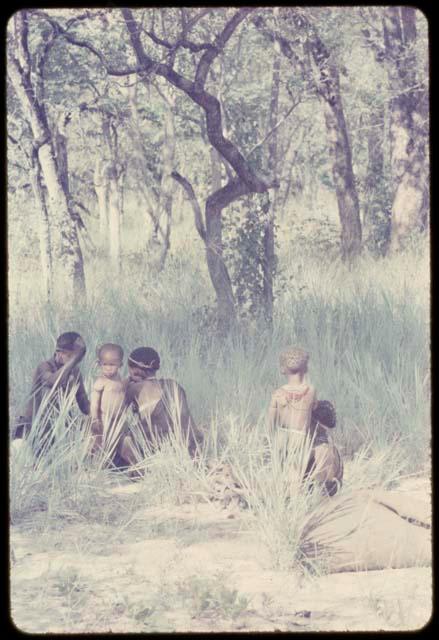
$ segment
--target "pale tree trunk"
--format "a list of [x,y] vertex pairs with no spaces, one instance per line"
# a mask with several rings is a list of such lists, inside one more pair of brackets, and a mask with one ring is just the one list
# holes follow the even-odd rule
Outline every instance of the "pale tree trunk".
[[162,175],[159,193],[158,212],[158,218],[159,224],[164,218],[164,224],[163,243],[158,266],[159,270],[163,270],[170,245],[170,240],[174,186],[174,182],[171,176],[174,169],[175,160],[176,140],[174,116],[175,98],[172,88],[167,88],[159,91],[165,102],[164,127],[164,138],[162,150]]
[[52,254],[54,277],[54,298],[62,300],[66,311],[70,310],[78,300],[83,300],[85,296],[85,280],[82,255],[75,223],[70,214],[67,196],[64,189],[53,146],[53,141],[43,104],[37,98],[41,93],[33,83],[31,77],[31,61],[27,42],[28,28],[26,11],[21,11],[14,14],[15,42],[8,50],[8,74],[31,128],[34,141],[34,146],[41,168],[41,172],[47,191],[47,205],[50,223],[50,240],[52,244]]
[[107,247],[108,239],[108,217],[109,195],[109,185],[106,176],[106,168],[104,160],[99,156],[96,160],[94,172],[94,188],[97,198],[98,203],[99,225],[99,229],[100,241],[103,247]]
[[[270,327],[272,326],[273,316],[273,281],[275,257],[275,241],[274,226],[276,213],[277,197],[278,193],[276,188],[271,198],[271,202],[267,204],[269,207],[266,217],[263,242],[264,250],[263,265],[263,289],[264,311],[265,318]],[[278,112],[280,77],[280,57],[276,52],[273,65],[271,95],[269,116],[267,129],[269,131],[273,130],[278,120]],[[268,148],[268,174],[272,176],[275,181],[278,176],[278,156],[278,147],[277,130],[274,130],[270,138]],[[267,194],[262,197],[269,198]]]
[[116,125],[111,121],[111,117],[103,111],[102,115],[103,157],[94,170],[99,174],[98,180],[100,185],[97,192],[100,214],[100,230],[104,239],[103,247],[108,252],[110,260],[110,267],[117,277],[121,271],[121,223],[123,200],[123,184],[124,166],[119,157],[119,146]]
[[39,229],[40,256],[45,300],[49,305],[52,301],[53,277],[52,252],[50,234],[50,229],[49,216],[47,208],[41,180],[41,167],[40,169],[38,158],[34,158],[33,165],[30,171],[30,179],[35,199],[40,210]]
[[425,129],[425,122],[428,117],[428,102],[425,90],[416,89],[416,64],[414,48],[416,40],[416,9],[409,7],[389,7],[384,10],[383,27],[386,65],[392,97],[390,101],[390,128],[391,166],[393,182],[393,193],[391,231],[391,250],[395,251],[404,246],[405,240],[420,230],[423,226],[428,204],[428,180],[427,135]]
[[120,204],[120,195],[119,182],[115,166],[110,166],[108,172],[108,183],[109,187],[108,206],[108,228],[110,264],[113,271],[116,275],[120,274],[121,268],[121,227]]

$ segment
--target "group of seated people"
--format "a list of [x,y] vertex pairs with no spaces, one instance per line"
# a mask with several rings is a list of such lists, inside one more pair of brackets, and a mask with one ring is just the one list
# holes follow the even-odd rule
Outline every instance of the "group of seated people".
[[[54,355],[36,367],[27,406],[15,425],[14,438],[27,438],[37,415],[41,424],[41,414],[60,407],[61,394],[75,393],[78,408],[90,419],[90,455],[96,455],[108,448],[109,439],[113,441],[112,458],[129,467],[135,466],[145,454],[145,447],[140,446],[126,420],[127,411],[130,407],[149,451],[157,447],[172,433],[182,437],[192,458],[202,448],[203,434],[192,418],[184,389],[175,380],[156,377],[161,364],[159,354],[152,347],[140,347],[133,350],[128,357],[128,376],[122,380],[120,373],[124,355],[122,347],[112,343],[103,344],[97,350],[97,363],[101,371],[94,382],[89,401],[79,366],[86,352],[85,340],[76,332],[67,332],[58,336]],[[336,424],[335,410],[328,401],[317,401],[315,388],[307,381],[308,362],[309,356],[303,349],[294,347],[286,350],[280,356],[281,371],[287,378],[287,383],[272,393],[268,419],[271,432],[285,436],[284,441],[288,447],[288,438],[295,434],[308,435],[312,443],[311,453],[305,472],[323,487],[327,494],[333,495],[341,485],[343,470],[341,458],[329,432]],[[50,419],[43,422],[44,426],[38,437],[32,441],[35,455],[40,455],[53,445],[54,438]]]

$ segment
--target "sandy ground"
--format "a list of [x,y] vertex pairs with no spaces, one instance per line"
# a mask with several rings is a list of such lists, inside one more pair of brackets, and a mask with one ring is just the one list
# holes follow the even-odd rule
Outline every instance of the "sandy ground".
[[[335,574],[313,577],[289,571],[273,571],[268,551],[249,531],[247,513],[224,510],[214,504],[197,504],[166,508],[139,508],[125,528],[66,517],[58,519],[42,532],[38,525],[38,513],[31,523],[11,526],[11,543],[15,557],[11,567],[11,617],[20,630],[33,633],[59,632],[241,631],[410,630],[421,628],[429,621],[432,608],[432,571],[429,567]],[[430,485],[426,479],[408,479],[399,489],[407,494],[428,501]],[[139,489],[139,483],[129,483],[111,489],[120,498],[130,499]]]

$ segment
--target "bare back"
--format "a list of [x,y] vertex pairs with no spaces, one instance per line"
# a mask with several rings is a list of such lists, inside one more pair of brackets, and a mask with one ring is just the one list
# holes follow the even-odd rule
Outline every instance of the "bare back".
[[309,430],[311,419],[312,410],[316,399],[316,393],[315,388],[311,385],[303,383],[303,384],[293,387],[285,385],[273,392],[270,407],[270,417],[272,425],[305,433]]

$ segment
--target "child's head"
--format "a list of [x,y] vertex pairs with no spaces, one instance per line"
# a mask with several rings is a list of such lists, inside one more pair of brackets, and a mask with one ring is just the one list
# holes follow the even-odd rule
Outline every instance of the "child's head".
[[308,369],[309,354],[301,348],[295,347],[289,347],[280,354],[280,361],[281,373],[285,375],[296,374],[305,374]]
[[122,366],[124,353],[122,347],[118,345],[110,343],[107,343],[100,346],[97,350],[97,358],[103,374],[106,378],[111,378],[117,375],[119,368]]
[[140,347],[133,350],[130,354],[128,361],[129,378],[133,382],[139,382],[155,374],[155,373],[160,367],[160,358],[158,353],[153,349],[149,347]]
[[328,428],[335,428],[336,424],[336,412],[334,406],[331,402],[324,400],[318,400],[312,412],[312,416],[311,420],[314,425],[318,423]]
[[79,333],[71,331],[73,332],[65,332],[58,337],[56,342],[55,357],[55,362],[59,365],[65,365],[73,356],[77,354],[79,349],[83,349],[85,354],[85,344]]

